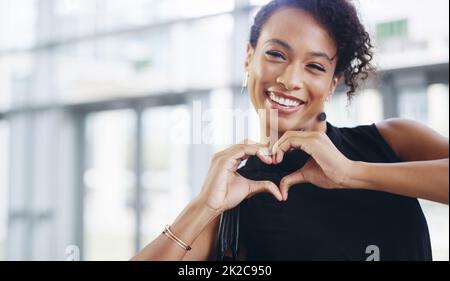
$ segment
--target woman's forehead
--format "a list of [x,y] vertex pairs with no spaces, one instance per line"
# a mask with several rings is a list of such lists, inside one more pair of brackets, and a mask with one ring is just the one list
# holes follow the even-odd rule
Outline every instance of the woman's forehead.
[[273,39],[277,39],[287,43],[294,51],[300,51],[304,50],[325,52],[331,57],[335,56],[336,48],[334,40],[329,34],[325,27],[318,22],[311,14],[298,8],[282,8],[274,13],[263,26],[258,43],[262,46],[270,42],[274,43]]

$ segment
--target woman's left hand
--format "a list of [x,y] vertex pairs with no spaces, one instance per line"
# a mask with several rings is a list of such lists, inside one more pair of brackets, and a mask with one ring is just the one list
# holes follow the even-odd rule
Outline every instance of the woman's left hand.
[[324,132],[310,131],[286,131],[283,135],[272,147],[273,164],[281,163],[284,155],[288,151],[299,148],[311,156],[303,167],[289,175],[282,178],[280,185],[280,190],[284,200],[287,200],[288,191],[291,186],[301,183],[308,182],[320,187],[329,189],[334,188],[342,188],[347,181],[354,162],[343,155],[334,145]]

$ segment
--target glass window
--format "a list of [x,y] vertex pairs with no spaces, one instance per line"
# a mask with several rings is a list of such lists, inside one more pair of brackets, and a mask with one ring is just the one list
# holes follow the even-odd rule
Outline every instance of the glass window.
[[266,4],[271,0],[250,0],[250,3],[253,5],[261,5],[261,6]]
[[[232,124],[236,117],[237,110],[233,109],[232,92],[228,89],[220,89],[210,92],[209,105],[206,109],[204,105],[203,107],[205,109],[202,113],[202,118],[205,122],[202,129],[203,133],[203,139],[204,143],[212,145],[213,151],[218,151],[226,148],[237,141],[232,139],[234,138],[233,129],[237,127]],[[242,127],[237,137],[248,138],[245,131],[245,126]],[[242,121],[247,124],[247,118],[243,115]],[[237,122],[242,120],[236,120]],[[243,112],[244,114],[248,112]]]
[[15,1],[0,1],[0,32],[1,36],[0,45],[0,50],[19,48],[25,48],[30,47],[35,44],[35,37],[36,31],[35,29],[37,17],[37,0],[17,0]]
[[327,116],[328,116],[331,123],[336,126],[343,126],[348,127],[374,123],[382,120],[383,116],[383,110],[382,97],[379,91],[374,89],[365,89],[352,98],[350,105],[348,105],[348,98],[345,92],[337,92],[332,96],[330,100],[326,105]]
[[67,0],[54,1],[54,20],[58,28],[53,31],[53,38],[58,40],[95,33],[139,26],[150,23],[158,19],[159,15],[158,11],[161,3],[166,1],[144,0],[136,0],[132,1],[120,0],[111,1],[105,0],[79,0],[77,1]]
[[6,111],[14,107],[22,106],[28,102],[30,102],[30,90],[32,81],[33,65],[32,56],[29,54],[21,54],[19,55],[0,56],[0,111]]
[[128,28],[138,27],[167,20],[194,17],[232,11],[234,4],[233,0],[212,1],[208,0],[167,0],[163,1],[157,0],[135,0],[131,1],[125,0],[80,0],[76,1],[68,0],[63,0],[59,1],[55,1],[55,20],[58,27],[55,31],[55,37],[60,38],[71,37],[98,32],[109,31]]
[[[136,36],[115,37],[85,42],[59,48],[54,54],[54,72],[56,92],[61,96],[57,98],[67,103],[101,100],[119,97],[145,94],[156,91],[161,91],[168,83],[166,66],[159,67],[158,60],[168,58],[167,51],[160,48],[167,45],[163,35],[159,36],[159,32]],[[151,42],[157,42],[158,38],[161,42],[152,44]]]
[[87,168],[84,175],[86,190],[84,200],[84,259],[89,260],[127,260],[133,256],[134,252],[135,235],[134,188],[135,184],[134,171],[135,113],[130,110],[115,110],[90,114],[86,121],[86,148]]
[[0,260],[6,260],[6,254],[5,250],[7,233],[8,228],[7,227],[9,200],[8,202],[9,172],[9,153],[10,149],[9,142],[9,129],[8,125],[5,120],[0,120]]
[[433,84],[428,87],[427,93],[428,99],[428,122],[429,126],[437,131],[443,135],[449,138],[449,122],[448,118],[449,114],[449,89],[448,84]]
[[77,102],[95,100],[124,96],[131,96],[181,90],[189,88],[198,88],[222,86],[228,82],[228,77],[230,50],[230,39],[232,28],[232,17],[227,15],[199,20],[191,23],[181,23],[155,29],[150,31],[89,41],[57,48],[54,54],[54,66],[52,70],[55,78],[55,92],[61,95],[60,100],[67,102]]
[[173,27],[171,34],[170,55],[170,59],[169,63],[171,76],[169,78],[171,89],[214,87],[220,87],[226,84],[229,80],[228,72],[232,68],[229,64],[229,59],[231,56],[231,39],[233,24],[233,19],[229,14],[200,20],[191,23],[178,24]]
[[192,196],[189,184],[189,176],[193,171],[189,170],[189,159],[188,159],[190,136],[190,114],[187,106],[181,105],[180,106],[151,108],[143,112],[143,172],[142,176],[143,194],[141,201],[143,206],[142,215],[142,237],[141,242],[143,247],[158,236],[165,224],[170,224],[182,210],[186,205]]
[[449,206],[425,200],[419,200],[426,218],[430,234],[431,244],[432,248],[433,260],[449,261]]
[[346,93],[340,92],[336,92],[332,97],[329,103],[325,105],[326,115],[327,113],[327,119],[335,126],[349,126],[356,125],[356,109],[354,105],[354,100],[350,106],[347,106],[348,102]]
[[406,87],[401,89],[398,99],[398,107],[399,117],[412,119],[427,124],[428,122],[428,100],[426,90],[422,90],[419,88],[415,89],[411,88],[407,89]]
[[402,38],[407,36],[408,28],[408,23],[407,19],[402,19],[398,20],[386,22],[383,22],[376,25],[376,35],[378,40],[382,41],[391,38]]
[[[208,15],[209,14],[213,14],[232,11],[234,7],[235,0],[216,1],[204,0],[193,0],[189,1],[181,0],[172,0],[163,2],[167,2],[163,5],[161,4],[159,8],[162,10],[158,13],[167,17],[185,18]],[[153,2],[162,2],[160,1],[156,0]]]
[[383,119],[383,102],[382,97],[379,91],[374,89],[363,89],[355,98],[355,105],[354,105],[357,109],[357,124],[370,124],[378,122]]
[[[428,201],[422,200],[421,204],[425,213],[430,231],[432,246],[434,260],[449,260],[449,206]],[[449,134],[449,123],[448,119],[449,113],[449,91],[448,84],[433,84],[428,87],[427,93],[428,103],[428,125],[435,130],[448,138]]]

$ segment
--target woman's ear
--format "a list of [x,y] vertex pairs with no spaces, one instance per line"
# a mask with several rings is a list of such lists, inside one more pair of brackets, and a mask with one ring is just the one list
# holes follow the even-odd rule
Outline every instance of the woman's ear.
[[247,42],[246,57],[244,67],[247,72],[253,57],[254,52],[254,48],[251,46],[250,42]]
[[336,88],[339,83],[340,80],[342,76],[340,75],[336,76],[334,76],[332,80],[332,82],[330,86],[330,96],[333,95]]

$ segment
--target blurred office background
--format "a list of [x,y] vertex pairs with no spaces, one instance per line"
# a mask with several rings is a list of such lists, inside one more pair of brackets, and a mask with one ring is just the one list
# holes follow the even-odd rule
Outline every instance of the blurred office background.
[[[0,0],[0,260],[65,260],[76,247],[82,260],[125,260],[158,235],[166,223],[170,223],[201,187],[212,153],[226,144],[233,134],[233,121],[227,114],[216,116],[212,132],[217,140],[211,144],[192,144],[194,101],[201,101],[203,108],[249,108],[248,98],[240,94],[245,46],[252,17],[258,8],[268,1],[240,0]],[[376,43],[376,62],[380,72],[378,79],[368,83],[349,107],[341,88],[333,98],[328,108],[330,122],[338,126],[351,126],[376,122],[388,117],[406,117],[425,123],[448,138],[449,132],[449,2],[445,0],[360,0],[355,2]],[[449,260],[449,206],[421,200],[430,228],[434,259]]]

